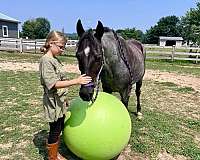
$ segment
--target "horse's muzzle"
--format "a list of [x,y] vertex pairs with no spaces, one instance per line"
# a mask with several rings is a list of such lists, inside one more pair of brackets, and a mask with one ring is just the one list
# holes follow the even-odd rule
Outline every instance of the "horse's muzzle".
[[83,99],[81,100],[88,101],[92,100],[92,96],[93,98],[95,84],[92,82],[89,83],[84,85],[81,85],[80,91],[79,92],[79,96]]

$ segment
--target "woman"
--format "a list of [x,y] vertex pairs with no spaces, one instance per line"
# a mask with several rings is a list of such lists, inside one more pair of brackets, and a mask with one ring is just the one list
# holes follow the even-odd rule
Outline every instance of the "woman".
[[50,130],[48,139],[47,143],[48,155],[48,160],[60,160],[65,159],[58,152],[59,140],[60,134],[63,129],[64,125],[64,121],[66,110],[68,105],[66,100],[67,88],[73,85],[77,85],[86,84],[92,81],[90,76],[82,75],[77,78],[70,80],[66,80],[66,73],[60,61],[56,57],[64,51],[66,42],[67,41],[65,37],[61,32],[55,31],[51,31],[48,35],[46,39],[45,45],[40,50],[45,53],[40,60],[39,70],[40,74],[40,80],[44,90],[43,98],[43,102],[45,117],[50,126]]

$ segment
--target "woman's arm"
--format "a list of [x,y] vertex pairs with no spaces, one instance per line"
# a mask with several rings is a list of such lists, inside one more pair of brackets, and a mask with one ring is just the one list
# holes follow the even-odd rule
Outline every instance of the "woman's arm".
[[92,81],[92,78],[88,76],[85,75],[87,74],[84,74],[82,75],[77,78],[71,80],[57,81],[54,86],[56,89],[62,88],[69,87],[73,85],[77,85],[86,84]]

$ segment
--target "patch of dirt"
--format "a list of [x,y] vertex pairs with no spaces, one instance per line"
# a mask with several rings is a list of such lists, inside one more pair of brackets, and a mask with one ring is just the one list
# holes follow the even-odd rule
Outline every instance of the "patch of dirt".
[[[0,72],[1,70],[4,71],[8,70],[17,71],[38,71],[39,69],[39,64],[37,63],[19,62],[0,62]],[[80,73],[78,69],[78,66],[76,65],[68,64],[63,66],[65,67],[67,72],[72,73]]]
[[[146,156],[142,155],[138,153],[133,153],[135,152],[131,151],[131,145],[129,144],[120,154],[117,158],[116,160],[151,160]],[[156,160],[189,160],[192,159],[181,155],[171,155],[168,153],[167,152],[164,148],[160,153],[159,151],[158,157],[157,155]]]
[[152,90],[154,89],[154,93],[150,94],[147,97],[144,93],[144,97],[143,98],[148,101],[148,100],[152,102],[153,105],[152,108],[149,106],[148,105],[148,109],[154,110],[167,113],[175,116],[175,115],[183,117],[185,117],[198,120],[200,119],[199,105],[200,101],[200,93],[198,92],[193,94],[174,92],[170,92],[170,90],[162,90],[161,92],[160,88],[156,88],[156,83],[155,86],[154,88],[147,89]]
[[[158,70],[146,70],[146,72],[144,78],[144,79],[149,80],[154,80],[162,82],[171,82],[184,87],[190,87],[194,89],[196,91],[200,92],[200,78],[194,76],[184,75],[180,75],[175,73],[163,72],[162,72]],[[5,71],[7,70],[20,71],[38,71],[39,67],[38,63],[16,62],[0,62],[0,72],[1,70]],[[79,74],[80,72],[77,65],[69,64],[63,66],[65,68],[67,72],[72,73],[77,73]]]
[[137,153],[135,153],[132,151],[131,150],[131,146],[129,143],[125,148],[115,160],[149,160],[149,158]]
[[3,149],[8,149],[12,147],[13,143],[8,143],[4,144],[0,144],[0,149],[5,150]]
[[200,92],[200,78],[193,76],[185,75],[181,75],[174,73],[165,72],[161,72],[157,70],[147,70],[145,74],[144,79],[151,80],[155,80],[161,82],[171,82],[177,85],[184,87],[190,87],[194,89],[196,91]]
[[199,149],[200,147],[200,134],[198,132],[186,127],[182,125],[179,127],[185,131],[181,133],[183,135],[188,134],[186,135],[191,135],[192,139],[193,138],[195,145],[196,143]]
[[8,156],[0,156],[0,160],[9,160],[12,159]]
[[22,149],[27,148],[28,144],[29,146],[29,141],[22,141],[24,140],[20,141],[20,142],[16,144],[16,148],[18,149]]
[[177,155],[173,156],[166,152],[166,150],[164,150],[160,152],[157,157],[156,160],[189,160],[191,159],[184,156],[180,155]]
[[196,134],[195,136],[194,134],[194,141],[200,149],[200,134]]

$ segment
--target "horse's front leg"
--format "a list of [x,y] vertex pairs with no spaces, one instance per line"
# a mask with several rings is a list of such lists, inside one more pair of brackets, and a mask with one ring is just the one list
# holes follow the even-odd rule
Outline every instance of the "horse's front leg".
[[140,100],[141,89],[142,83],[142,78],[140,81],[136,82],[136,90],[135,91],[137,99],[137,115],[138,119],[141,119],[142,117],[141,109]]
[[103,83],[102,84],[103,92],[105,92],[111,94],[112,94],[113,91],[112,90],[109,86],[110,85],[107,85]]

